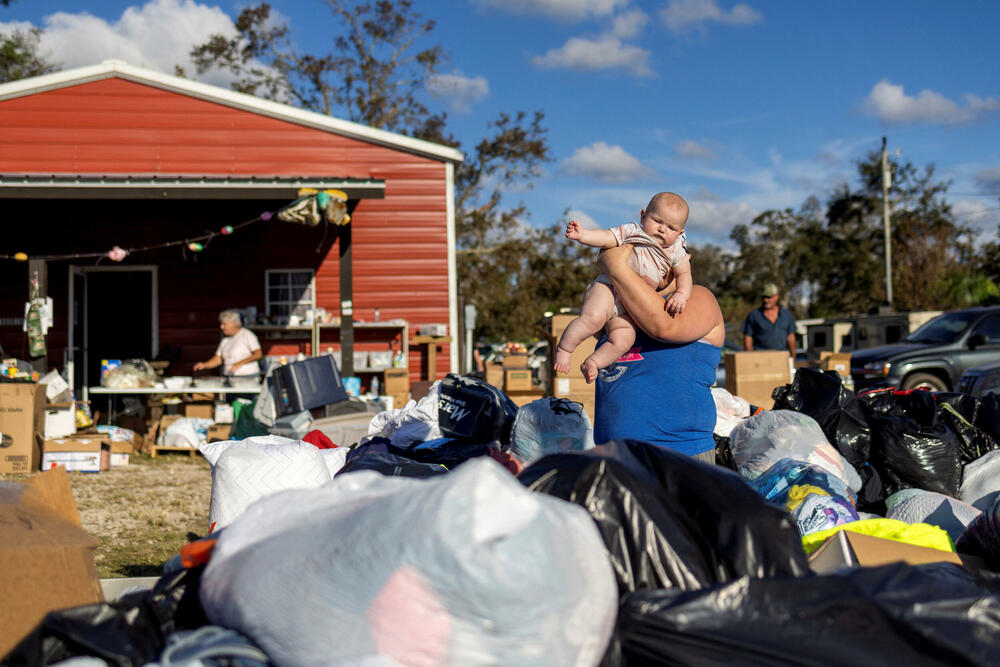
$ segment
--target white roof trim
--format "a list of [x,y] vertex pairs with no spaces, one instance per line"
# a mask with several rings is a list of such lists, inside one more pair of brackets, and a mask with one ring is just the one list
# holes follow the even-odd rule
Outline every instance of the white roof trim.
[[457,149],[309,111],[216,86],[165,74],[160,72],[130,65],[120,60],[107,60],[98,65],[87,66],[0,84],[0,100],[4,100],[109,78],[116,77],[187,95],[231,107],[401,150],[453,162],[461,162],[465,155]]

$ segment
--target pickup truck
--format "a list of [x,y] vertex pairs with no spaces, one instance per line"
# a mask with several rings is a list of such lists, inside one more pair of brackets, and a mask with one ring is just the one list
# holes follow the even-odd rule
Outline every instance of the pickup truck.
[[919,388],[935,391],[951,391],[958,387],[961,376],[969,368],[994,361],[1000,361],[1000,306],[972,308],[945,313],[929,321],[914,331],[900,343],[855,351],[851,355],[851,374],[857,391],[880,385],[891,385],[905,390]]

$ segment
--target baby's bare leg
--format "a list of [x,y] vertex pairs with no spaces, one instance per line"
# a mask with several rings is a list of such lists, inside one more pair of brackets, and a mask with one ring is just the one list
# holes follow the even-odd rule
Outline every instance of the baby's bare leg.
[[564,373],[569,373],[569,364],[572,353],[581,342],[600,331],[608,321],[614,305],[614,296],[610,287],[603,283],[595,282],[588,289],[584,296],[580,315],[568,324],[559,341],[555,356],[554,367],[557,372]]
[[607,341],[596,349],[581,365],[581,370],[587,382],[592,383],[596,378],[599,370],[610,365],[628,351],[634,343],[636,338],[636,331],[633,323],[624,317],[618,316],[608,321],[606,327]]

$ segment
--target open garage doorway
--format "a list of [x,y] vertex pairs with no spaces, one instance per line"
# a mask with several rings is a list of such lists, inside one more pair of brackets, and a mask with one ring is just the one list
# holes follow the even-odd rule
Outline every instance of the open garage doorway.
[[158,307],[157,266],[89,267],[72,266],[70,273],[69,355],[73,361],[73,385],[78,396],[86,395],[86,388],[99,385],[102,359],[153,359],[158,352]]

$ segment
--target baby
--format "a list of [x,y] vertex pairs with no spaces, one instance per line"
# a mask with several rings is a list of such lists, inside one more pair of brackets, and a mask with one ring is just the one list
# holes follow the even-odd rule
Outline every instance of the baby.
[[[673,193],[664,192],[654,195],[640,215],[640,224],[631,223],[609,230],[584,229],[576,220],[567,224],[566,237],[588,246],[600,248],[612,248],[626,242],[634,248],[628,263],[645,281],[659,291],[676,281],[675,290],[666,300],[665,308],[673,316],[682,312],[692,290],[692,278],[689,255],[686,250],[684,230],[689,209],[684,199]],[[581,364],[581,370],[588,383],[595,380],[600,369],[610,365],[630,349],[636,338],[635,327],[613,290],[610,280],[602,274],[587,288],[579,316],[566,327],[558,343],[554,366],[557,372],[568,373],[571,354],[582,341],[604,328],[608,338]]]

